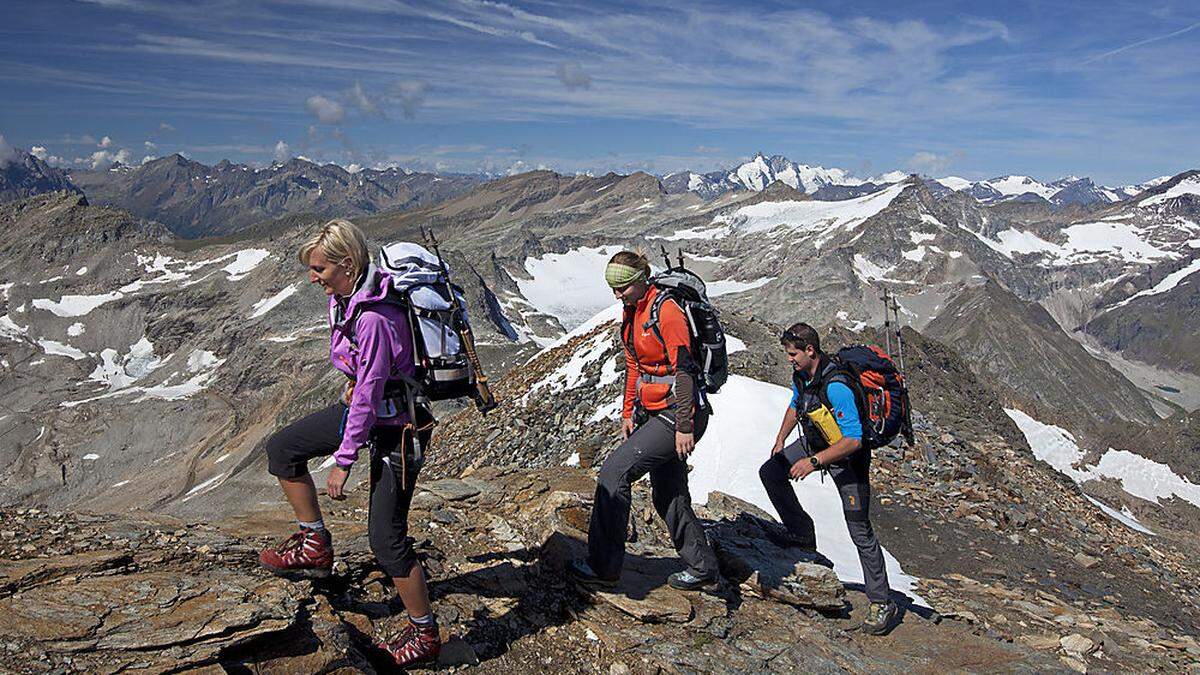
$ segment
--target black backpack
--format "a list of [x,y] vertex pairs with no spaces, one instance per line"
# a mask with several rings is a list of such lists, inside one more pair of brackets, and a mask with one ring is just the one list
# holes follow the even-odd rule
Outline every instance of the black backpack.
[[868,450],[884,446],[891,442],[900,434],[911,447],[914,441],[911,423],[911,408],[904,377],[888,354],[876,345],[852,345],[841,349],[830,358],[835,366],[826,373],[818,389],[818,394],[824,404],[830,406],[825,394],[826,385],[832,381],[841,381],[853,391],[863,433],[863,449]]
[[659,341],[665,343],[658,325],[661,306],[668,299],[674,300],[686,316],[691,340],[691,354],[698,367],[697,384],[702,394],[716,394],[728,379],[728,361],[725,335],[716,309],[712,306],[707,297],[705,283],[699,276],[680,265],[650,278],[649,282],[659,290],[650,309],[650,318],[643,327],[652,330]]

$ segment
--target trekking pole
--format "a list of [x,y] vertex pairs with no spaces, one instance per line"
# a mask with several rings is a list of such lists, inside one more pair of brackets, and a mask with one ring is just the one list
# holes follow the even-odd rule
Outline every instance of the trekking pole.
[[892,352],[891,343],[891,330],[889,313],[889,297],[888,290],[885,286],[883,289],[883,294],[881,297],[884,307],[884,329],[887,351],[890,358]]
[[680,269],[684,268],[684,256],[681,248],[677,250],[677,258]]
[[892,301],[893,315],[895,319],[896,329],[896,337],[897,343],[899,364],[901,373],[903,373],[905,368],[904,363],[902,340],[902,334],[901,325],[898,312],[899,308],[899,304],[894,295]]
[[668,270],[671,269],[671,263],[669,253],[665,247],[666,246],[660,244],[661,254],[664,260],[666,269]]
[[[461,338],[467,354],[469,364],[476,376],[476,405],[481,414],[485,416],[488,412],[497,407],[498,403],[490,390],[487,377],[478,358],[471,328],[465,321],[457,321],[455,327]],[[422,226],[422,235],[434,250],[438,260],[441,275],[449,295],[451,307],[456,318],[463,315],[463,309],[449,277],[449,272],[442,255],[432,227],[427,230]]]

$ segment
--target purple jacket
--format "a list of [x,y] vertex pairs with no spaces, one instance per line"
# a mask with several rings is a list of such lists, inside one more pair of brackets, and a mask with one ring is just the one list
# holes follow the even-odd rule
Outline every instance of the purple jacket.
[[359,449],[368,443],[371,429],[376,425],[397,426],[408,423],[407,410],[400,410],[392,417],[379,417],[385,385],[389,379],[397,379],[399,374],[413,376],[415,372],[411,328],[402,308],[382,301],[391,282],[389,273],[377,270],[373,264],[368,269],[364,284],[349,298],[329,297],[329,316],[331,328],[330,359],[335,368],[356,381],[340,446],[333,456],[339,467],[348,468],[357,458]]

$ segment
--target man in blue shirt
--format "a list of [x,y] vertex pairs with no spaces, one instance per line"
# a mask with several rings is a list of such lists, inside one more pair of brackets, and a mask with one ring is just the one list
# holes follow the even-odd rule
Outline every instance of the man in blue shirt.
[[[781,343],[793,368],[793,398],[786,411],[770,457],[759,469],[760,478],[788,534],[786,544],[804,549],[814,561],[818,558],[814,523],[802,507],[789,480],[799,480],[816,471],[827,470],[838,487],[849,533],[857,549],[864,575],[866,594],[871,604],[862,629],[873,634],[887,633],[898,610],[891,597],[882,550],[869,520],[870,487],[869,482],[870,451],[862,446],[863,435],[852,374],[821,350],[817,331],[807,324],[797,323],[782,334]],[[799,425],[801,438],[786,446],[786,438]]]

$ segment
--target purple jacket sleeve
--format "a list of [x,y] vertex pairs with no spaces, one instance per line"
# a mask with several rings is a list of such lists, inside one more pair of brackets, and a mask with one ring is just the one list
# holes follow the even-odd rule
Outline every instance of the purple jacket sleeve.
[[374,311],[363,311],[356,320],[355,331],[359,349],[357,356],[355,385],[340,447],[334,454],[335,463],[346,469],[357,459],[359,449],[368,443],[371,430],[376,421],[376,413],[386,385],[393,368],[393,345],[407,346],[405,341],[401,340],[396,327],[389,319]]

